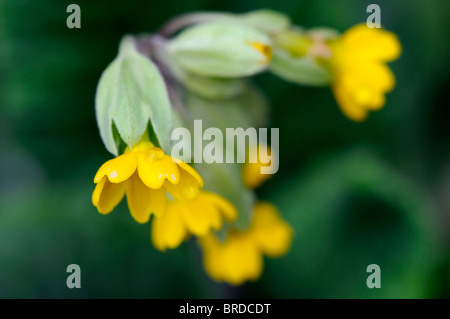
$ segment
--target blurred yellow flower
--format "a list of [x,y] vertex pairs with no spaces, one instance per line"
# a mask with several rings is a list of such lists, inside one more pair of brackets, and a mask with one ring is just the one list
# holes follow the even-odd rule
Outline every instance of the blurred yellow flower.
[[401,46],[395,34],[381,29],[373,28],[368,28],[366,24],[360,24],[349,29],[338,39],[330,43],[332,51],[331,66],[333,77],[332,89],[341,110],[347,117],[355,121],[361,121],[366,119],[368,111],[380,110],[385,104],[385,94],[393,89],[395,85],[395,79],[393,74],[386,63],[398,58],[401,52]]
[[162,150],[156,147],[147,140],[142,140],[131,149],[127,148],[124,154],[108,161],[102,165],[95,176],[94,181],[97,184],[92,195],[92,202],[101,214],[109,214],[126,194],[129,210],[134,219],[140,223],[146,223],[149,219],[152,212],[159,217],[164,214],[167,202],[166,190],[176,198],[191,199],[197,196],[199,188],[203,187],[203,180],[194,169],[182,161],[164,154]]
[[223,220],[232,221],[237,218],[237,211],[233,204],[224,198],[214,193],[204,191],[200,191],[197,197],[191,200],[184,200],[176,199],[168,203],[166,214],[162,217],[154,218],[152,222],[151,236],[155,248],[164,252],[167,248],[172,249],[177,248],[184,240],[190,234],[198,236],[204,236],[214,230],[220,230],[222,226]]
[[271,155],[271,150],[269,146],[265,145],[259,145],[258,147],[254,146],[250,147],[249,153],[253,153],[257,160],[255,163],[250,163],[248,159],[244,164],[242,170],[242,175],[243,181],[245,186],[251,189],[257,188],[264,182],[274,174],[261,174],[261,167],[268,167],[272,164],[269,162],[267,162],[269,158],[262,160],[260,156],[259,151],[261,149],[264,151],[263,154]]
[[252,222],[249,228],[245,231],[233,230],[229,232],[226,240],[223,244],[211,233],[199,239],[203,252],[203,258],[204,266],[208,274],[216,281],[224,281],[234,285],[239,285],[248,280],[255,280],[260,277],[263,269],[263,254],[273,258],[284,254],[289,250],[293,233],[291,228],[280,216],[276,208],[271,204],[264,202],[260,202],[255,205],[254,209]]

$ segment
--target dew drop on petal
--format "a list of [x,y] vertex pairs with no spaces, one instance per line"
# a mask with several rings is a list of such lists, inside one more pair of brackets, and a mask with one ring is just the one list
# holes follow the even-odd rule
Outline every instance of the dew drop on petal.
[[118,175],[116,171],[114,171],[109,174],[110,179],[116,178]]

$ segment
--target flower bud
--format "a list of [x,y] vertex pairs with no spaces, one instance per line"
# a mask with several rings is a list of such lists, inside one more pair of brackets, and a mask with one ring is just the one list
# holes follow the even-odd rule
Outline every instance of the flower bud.
[[291,29],[281,33],[276,36],[274,42],[274,51],[273,60],[269,69],[277,75],[286,80],[300,84],[321,86],[329,84],[331,80],[331,75],[329,70],[323,62],[331,57],[331,50],[325,42],[334,34],[332,30],[324,29],[318,29],[314,31],[305,32],[299,29]]
[[191,27],[185,30],[169,43],[169,51],[176,62],[188,71],[198,75],[216,77],[223,77],[228,78],[249,76],[265,70],[268,66],[271,60],[271,41],[265,34],[247,25],[236,23],[215,22],[213,23],[206,23]]

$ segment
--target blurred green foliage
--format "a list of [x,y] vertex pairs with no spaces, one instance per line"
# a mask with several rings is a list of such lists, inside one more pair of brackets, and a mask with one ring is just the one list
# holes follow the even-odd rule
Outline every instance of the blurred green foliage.
[[[119,1],[0,1],[0,298],[56,298],[282,297],[361,298],[450,297],[450,160],[447,91],[449,71],[448,41],[450,26],[448,1],[376,1],[382,7],[382,25],[398,34],[404,53],[392,66],[398,85],[388,96],[386,106],[363,123],[353,123],[342,116],[328,88],[312,88],[286,83],[269,74],[257,75],[256,82],[271,103],[271,126],[280,128],[280,171],[258,191],[261,198],[273,201],[295,230],[296,236],[290,253],[285,257],[266,261],[266,270],[259,282],[236,288],[216,284],[205,275],[195,241],[191,240],[175,251],[159,253],[151,245],[148,225],[139,225],[132,220],[124,202],[109,216],[100,216],[90,202],[95,170],[110,157],[102,144],[95,121],[94,106],[95,89],[101,73],[116,55],[120,39],[124,34],[150,32],[175,15],[195,10],[219,10],[239,13],[261,8],[269,8],[287,13],[295,23],[306,27],[329,26],[341,31],[366,19],[366,7],[371,1],[340,0],[290,1],[246,0],[215,1],[211,0]],[[73,263],[80,264],[82,273],[82,289],[69,290],[66,286],[66,267]],[[365,286],[367,264],[380,264],[382,273],[382,288],[371,290]],[[66,28],[67,6],[74,2],[80,5],[82,12],[82,29]]]

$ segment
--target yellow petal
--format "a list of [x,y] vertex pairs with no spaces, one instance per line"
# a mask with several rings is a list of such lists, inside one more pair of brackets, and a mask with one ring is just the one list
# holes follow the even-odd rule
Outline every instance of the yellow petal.
[[385,92],[391,91],[395,85],[395,79],[393,74],[389,67],[384,64],[378,63],[367,63],[363,64],[356,64],[342,71],[339,80],[343,86],[345,86],[348,91],[355,91],[365,89],[370,91]]
[[227,221],[234,221],[237,217],[238,213],[236,208],[231,202],[227,200],[223,197],[217,194],[211,192],[201,191],[202,195],[206,197],[209,201],[213,203],[216,208],[217,209],[218,209]]
[[109,182],[105,175],[97,184],[92,196],[92,201],[94,206],[98,209],[99,213],[103,214],[107,214],[111,212],[119,203],[122,199],[125,193],[125,183],[120,183],[118,184]]
[[255,189],[261,185],[273,175],[271,174],[261,174],[261,167],[266,166],[267,166],[267,164],[263,164],[260,162],[256,162],[258,163],[245,163],[243,166],[242,173],[243,181],[245,186],[251,189]]
[[94,182],[97,183],[106,175],[111,183],[120,183],[126,180],[133,174],[136,169],[136,158],[135,154],[129,153],[131,154],[124,154],[117,157],[108,161],[102,165],[96,174],[94,178]]
[[393,33],[382,29],[374,28],[370,28],[365,24],[361,24],[353,27],[346,31],[342,36],[342,42],[352,59],[363,60],[374,60],[384,62],[388,62],[397,59],[401,53],[401,46],[397,36]]
[[192,199],[196,197],[199,191],[199,184],[197,180],[192,175],[188,174],[185,170],[181,169],[180,172],[180,182],[177,186],[167,181],[165,182],[164,187],[171,195],[178,199],[183,199],[188,200]]
[[250,235],[264,254],[273,257],[279,256],[284,254],[289,250],[292,239],[292,228],[285,221],[281,219],[277,210],[273,205],[264,202],[260,202],[255,205],[252,223],[248,231]]
[[[222,226],[222,217],[219,210],[213,203],[209,201],[205,198],[201,196],[201,191],[198,196],[193,200],[190,206],[191,211],[195,213],[190,216],[193,217],[198,216],[198,218],[202,218],[205,225],[201,231],[196,233],[192,232],[195,236],[204,236],[212,230],[219,230]],[[202,214],[198,214],[199,211]]]
[[178,211],[169,204],[167,211],[163,217],[159,218],[153,218],[152,223],[151,232],[151,236],[154,247],[161,251],[165,251],[168,248],[173,249],[179,246],[187,236],[187,233],[182,221],[181,217]]
[[[272,162],[268,162],[269,160],[273,161],[275,158],[264,158],[271,155],[271,150],[269,146],[265,145],[259,145],[257,146],[252,146],[249,148],[248,155],[246,159],[246,163],[243,165],[242,172],[243,181],[245,186],[251,189],[257,188],[264,182],[274,174],[261,174],[261,168],[270,166]],[[264,156],[262,160],[260,153]],[[254,161],[256,158],[256,162],[250,162],[250,160]]]
[[384,106],[386,101],[385,96],[383,93],[379,93],[373,95],[369,103],[364,106],[369,110],[374,111],[376,111],[380,109]]
[[193,234],[198,236],[202,236],[208,233],[211,227],[211,212],[204,209],[201,204],[197,202],[198,203],[180,203],[176,206],[179,213],[188,231]]
[[217,281],[225,281],[233,285],[239,285],[249,280],[254,280],[260,277],[263,267],[263,260],[261,255],[250,240],[243,236],[234,234],[230,234],[226,242],[221,244],[212,234],[200,239],[201,246],[203,251],[203,261],[205,269],[210,276]]
[[220,252],[220,248],[219,243],[213,234],[210,234],[203,237],[199,238],[199,242],[203,251],[203,264],[206,271],[211,278],[217,281],[222,281],[223,265]]
[[166,179],[173,184],[178,184],[180,181],[180,173],[176,164],[172,161],[170,157],[163,154],[161,150],[155,148],[149,151],[138,153],[138,172],[141,179],[147,187],[154,189],[160,189],[163,185]]
[[221,229],[223,221],[222,214],[220,207],[206,195],[200,192],[195,201],[198,202],[197,207],[198,210],[202,210],[206,212],[208,216],[209,222],[208,220],[209,226],[209,231],[212,229],[217,231]]
[[263,268],[263,261],[262,256],[249,240],[238,240],[236,241],[232,238],[230,238],[230,243],[226,250],[225,249],[223,260],[225,264],[226,273],[224,279],[226,281],[233,285],[240,285],[246,281],[258,279],[261,275]]
[[147,223],[152,212],[161,217],[164,213],[166,199],[164,190],[153,190],[149,188],[140,180],[139,176],[136,172],[127,183],[127,187],[126,190],[128,206],[132,216],[138,223]]
[[156,217],[161,217],[165,215],[168,200],[167,199],[166,191],[163,189],[159,189],[155,190],[150,190],[150,197],[151,199],[150,203],[151,209],[150,209],[152,213],[154,213]]
[[[216,239],[214,244],[208,248],[212,250],[212,256],[210,256],[208,261],[205,260],[205,267],[207,271],[214,275],[216,280],[225,281],[233,285],[239,285],[244,283],[245,281],[257,279],[262,274],[263,264],[262,255],[245,234],[240,234],[230,233],[225,243],[220,243]],[[209,259],[216,258],[216,262]]]
[[333,86],[333,92],[337,102],[342,112],[349,118],[355,121],[359,122],[365,120],[367,117],[367,111],[362,107],[354,102],[347,94],[346,90],[340,85],[337,84]]
[[96,185],[92,195],[92,202],[95,207],[97,207],[100,200],[101,194],[103,190],[107,178],[105,177],[101,179]]
[[172,158],[182,170],[183,170],[188,174],[193,177],[198,184],[199,189],[200,188],[203,188],[204,184],[203,180],[200,175],[196,172],[194,168],[182,161]]

